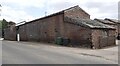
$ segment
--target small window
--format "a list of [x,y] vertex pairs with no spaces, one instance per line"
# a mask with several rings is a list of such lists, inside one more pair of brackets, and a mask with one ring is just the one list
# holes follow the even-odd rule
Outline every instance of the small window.
[[104,36],[108,36],[108,34],[106,30],[102,32],[103,37]]

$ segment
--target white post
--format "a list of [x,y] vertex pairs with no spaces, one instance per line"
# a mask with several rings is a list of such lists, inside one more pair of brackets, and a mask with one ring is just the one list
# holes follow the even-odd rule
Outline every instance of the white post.
[[17,41],[20,41],[20,36],[21,35],[17,34]]

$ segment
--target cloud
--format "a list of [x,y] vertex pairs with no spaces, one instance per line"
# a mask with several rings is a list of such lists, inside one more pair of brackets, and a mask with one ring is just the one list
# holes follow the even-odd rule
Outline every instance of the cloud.
[[88,0],[81,0],[83,1],[79,0],[69,0],[65,1],[61,0],[63,1],[57,0],[57,2],[56,2],[53,0],[51,0],[55,2],[51,3],[51,1],[48,9],[47,9],[49,13],[57,12],[58,11],[62,10],[66,8],[68,8],[72,6],[78,5],[84,10],[90,14],[92,19],[97,18],[113,18],[117,19],[118,17],[118,0],[90,0],[92,1]]
[[119,0],[118,7],[118,18],[120,21],[120,2]]
[[0,0],[0,1],[2,4],[3,5],[2,10],[2,18],[4,18],[8,20],[9,21],[22,22],[20,21],[27,20],[27,21],[30,20],[38,18],[36,17],[40,18],[40,16],[44,16],[44,13],[47,12],[47,15],[60,11],[67,8],[72,7],[76,5],[78,5],[84,10],[90,14],[92,19],[97,18],[117,18],[118,16],[118,1],[120,0],[48,0],[50,1],[46,0]]
[[73,7],[74,6],[73,3],[62,1],[60,2],[53,3],[51,4],[47,4],[49,5],[47,9],[47,11],[49,14],[57,12],[63,10],[67,8]]
[[2,3],[11,4],[12,4],[26,8],[24,7],[32,7],[30,6],[35,7],[43,7],[45,2],[45,0],[1,0]]
[[20,21],[24,21],[25,19],[25,21],[32,20],[34,17],[31,16],[26,13],[25,11],[21,10],[15,10],[10,7],[6,6],[3,6],[2,9],[2,18],[4,18],[9,21],[13,21],[17,23]]
[[99,2],[91,1],[85,3],[84,5],[86,9],[87,12],[88,10],[88,12],[91,16],[92,19],[97,18],[113,18],[117,19],[118,17],[118,1],[116,0],[117,1],[113,1],[109,0],[111,1],[107,1],[101,2],[103,1]]

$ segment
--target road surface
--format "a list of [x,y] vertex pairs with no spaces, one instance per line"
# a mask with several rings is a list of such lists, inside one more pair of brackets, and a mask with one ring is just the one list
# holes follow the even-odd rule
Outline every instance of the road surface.
[[83,55],[72,52],[64,51],[62,50],[67,49],[67,47],[63,47],[63,48],[58,46],[50,45],[46,45],[45,43],[45,45],[42,43],[24,42],[8,41],[7,41],[3,41],[2,44],[2,63],[5,64],[116,64],[115,62],[101,58],[98,57]]

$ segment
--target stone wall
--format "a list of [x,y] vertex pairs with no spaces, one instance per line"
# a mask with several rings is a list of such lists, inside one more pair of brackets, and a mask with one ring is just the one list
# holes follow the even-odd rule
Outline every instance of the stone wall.
[[97,48],[102,48],[107,46],[111,46],[115,45],[115,30],[112,30],[108,29],[110,30],[106,29],[98,29],[100,30],[96,29],[93,29],[92,32],[92,41],[94,48],[99,49]]

